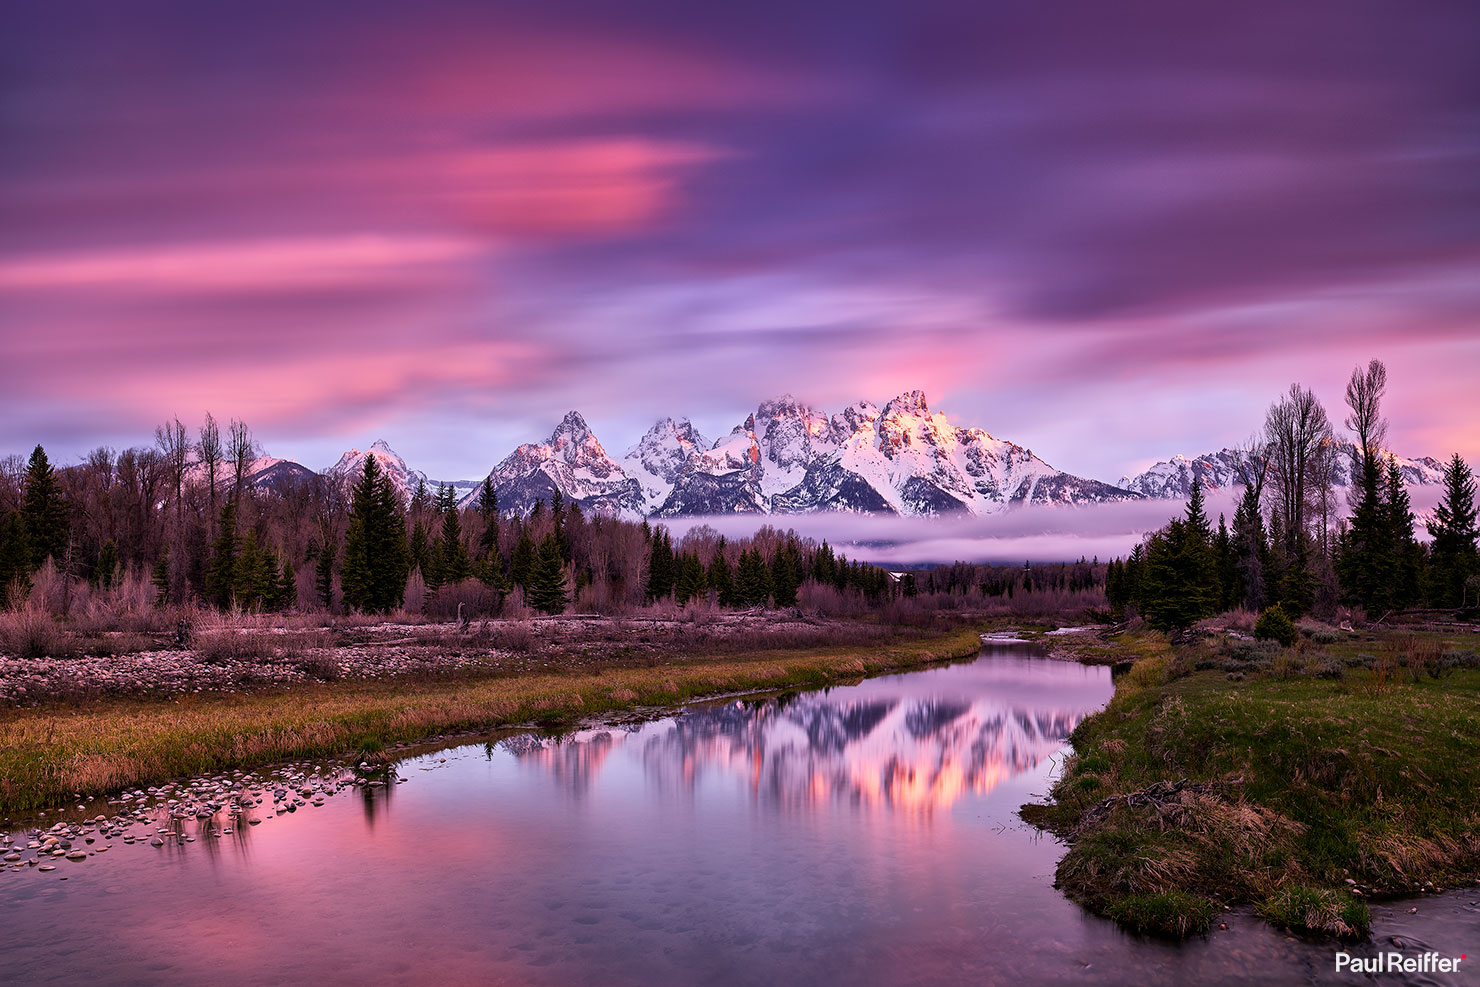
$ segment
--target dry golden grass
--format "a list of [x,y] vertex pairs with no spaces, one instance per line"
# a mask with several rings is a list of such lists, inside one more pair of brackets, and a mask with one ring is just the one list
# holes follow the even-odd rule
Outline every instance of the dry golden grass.
[[0,815],[45,808],[77,795],[98,795],[175,776],[198,774],[298,757],[329,755],[452,732],[482,731],[513,724],[598,714],[625,707],[667,705],[715,692],[822,684],[977,653],[981,642],[972,629],[874,649],[820,648],[804,652],[766,652],[651,667],[608,668],[594,673],[542,674],[420,682],[347,682],[301,686],[282,691],[158,700],[111,700],[76,708],[13,710],[0,716]]

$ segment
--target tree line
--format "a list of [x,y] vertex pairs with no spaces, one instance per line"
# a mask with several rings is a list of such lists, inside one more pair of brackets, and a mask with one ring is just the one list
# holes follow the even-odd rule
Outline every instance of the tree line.
[[801,588],[810,582],[876,602],[898,591],[885,570],[838,555],[830,546],[764,525],[750,538],[730,540],[701,525],[676,540],[664,526],[585,513],[556,490],[524,516],[501,513],[492,484],[487,479],[466,508],[448,485],[432,491],[423,483],[405,499],[374,456],[367,456],[360,474],[344,485],[322,476],[264,486],[250,482],[250,467],[259,454],[248,427],[235,420],[223,431],[209,414],[193,438],[177,419],[158,427],[152,448],[98,449],[74,466],[54,468],[40,444],[24,463],[13,456],[0,464],[0,604],[15,606],[25,599],[35,572],[49,565],[64,579],[106,590],[124,578],[149,579],[156,604],[264,611],[318,608],[384,613],[403,608],[410,597],[421,606],[455,610],[455,600],[485,614],[499,613],[513,595],[529,607],[553,615],[574,606],[611,613],[669,600],[682,606],[705,601],[723,607],[796,606]]
[[1457,452],[1445,467],[1442,500],[1424,524],[1431,539],[1426,545],[1414,536],[1417,522],[1398,462],[1382,451],[1388,425],[1381,406],[1388,382],[1385,364],[1375,360],[1353,371],[1344,394],[1348,413],[1343,423],[1355,439],[1345,508],[1338,501],[1333,482],[1337,440],[1327,413],[1310,390],[1296,383],[1268,409],[1261,433],[1241,450],[1242,493],[1230,528],[1222,514],[1215,529],[1206,514],[1201,480],[1196,475],[1185,513],[1149,536],[1125,558],[1112,561],[1106,577],[1107,600],[1117,618],[1133,610],[1156,628],[1181,628],[1211,614],[1239,607],[1258,612],[1277,605],[1284,615],[1332,614],[1342,605],[1361,609],[1372,620],[1394,611],[1426,607],[1450,611],[1480,605],[1480,555],[1477,551],[1476,490],[1473,472]]

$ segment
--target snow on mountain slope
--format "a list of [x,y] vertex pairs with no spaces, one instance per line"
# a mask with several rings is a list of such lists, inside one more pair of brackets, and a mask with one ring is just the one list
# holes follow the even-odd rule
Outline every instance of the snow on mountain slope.
[[664,517],[768,512],[768,503],[761,486],[763,468],[760,444],[755,432],[755,419],[753,414],[709,450],[692,454],[677,475],[672,488],[655,515]]
[[687,418],[663,418],[653,425],[637,444],[627,451],[621,461],[621,466],[628,476],[638,481],[644,498],[644,513],[650,513],[660,507],[667,498],[677,477],[692,454],[709,449],[711,442],[697,431]]
[[[588,513],[636,516],[644,513],[645,502],[641,483],[627,475],[620,464],[609,456],[579,413],[570,411],[545,443],[523,443],[490,472],[501,512],[527,513],[539,499],[549,504],[557,488],[567,500],[576,502]],[[463,506],[472,505],[479,491],[475,489],[461,500]]]
[[343,454],[337,463],[324,471],[324,475],[347,487],[351,487],[363,472],[366,457],[373,455],[382,472],[386,475],[404,503],[408,502],[420,482],[424,483],[427,479],[424,473],[410,469],[403,458],[390,448],[384,440],[376,440],[367,451],[352,448]]
[[1019,445],[996,439],[981,429],[956,427],[944,414],[931,411],[922,391],[910,391],[889,402],[883,410],[864,400],[829,418],[787,397],[763,403],[756,413],[708,452],[691,456],[658,512],[660,516],[732,513],[739,511],[794,513],[835,510],[912,515],[995,513],[1019,504],[1075,504],[1139,498],[1137,494],[1056,470]]
[[[1226,448],[1214,453],[1207,453],[1194,458],[1178,455],[1156,464],[1134,477],[1123,477],[1120,486],[1152,498],[1185,499],[1190,495],[1194,477],[1199,478],[1206,489],[1219,489],[1242,484],[1247,454],[1240,450]],[[1395,457],[1406,484],[1423,485],[1442,483],[1444,464],[1428,457],[1416,458]],[[1339,487],[1351,486],[1351,467],[1356,448],[1352,442],[1337,443],[1333,485]]]

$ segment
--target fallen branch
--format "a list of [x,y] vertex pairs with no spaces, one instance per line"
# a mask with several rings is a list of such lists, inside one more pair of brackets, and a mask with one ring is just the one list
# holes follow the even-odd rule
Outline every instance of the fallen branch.
[[1213,794],[1243,784],[1243,777],[1228,780],[1193,783],[1184,778],[1175,782],[1161,781],[1139,791],[1109,796],[1085,812],[1075,827],[1076,833],[1103,821],[1117,805],[1124,805],[1128,808],[1152,807],[1164,818],[1168,816],[1167,810],[1170,805],[1180,804],[1183,793],[1200,794]]

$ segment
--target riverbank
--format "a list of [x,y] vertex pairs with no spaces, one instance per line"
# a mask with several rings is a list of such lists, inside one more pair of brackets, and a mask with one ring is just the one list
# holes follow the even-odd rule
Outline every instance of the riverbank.
[[1207,931],[1227,907],[1251,904],[1266,921],[1302,933],[1360,937],[1369,929],[1368,899],[1480,883],[1480,662],[1474,635],[1394,630],[1351,633],[1313,626],[1289,649],[1213,631],[1174,647],[1158,634],[1134,633],[1078,644],[1099,661],[1113,654],[1132,662],[1105,711],[1084,721],[1072,735],[1074,752],[1051,791],[1052,804],[1023,806],[1024,818],[1063,837],[1071,846],[1057,868],[1057,885],[1069,898],[1136,931],[1181,936]]
[[[626,622],[609,630],[622,643],[606,649],[591,631],[557,646],[561,627],[538,628],[516,651],[488,649],[484,661],[466,661],[451,669],[379,678],[301,681],[240,691],[208,691],[163,695],[108,694],[98,698],[47,698],[35,706],[0,711],[0,817],[8,817],[184,775],[198,775],[292,759],[378,751],[388,745],[443,734],[529,724],[551,726],[584,716],[674,704],[704,696],[759,689],[819,686],[976,654],[981,646],[980,627],[960,625],[936,629],[849,629],[840,623],[805,633],[773,620],[769,632],[640,629]],[[445,640],[416,646],[449,654],[453,649]]]

